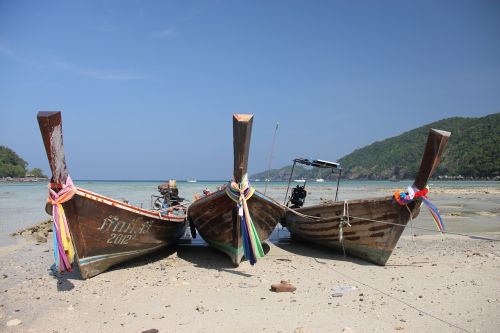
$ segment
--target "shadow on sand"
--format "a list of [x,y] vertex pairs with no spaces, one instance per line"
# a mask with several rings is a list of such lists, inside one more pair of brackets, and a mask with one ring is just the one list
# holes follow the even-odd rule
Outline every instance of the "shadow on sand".
[[[198,240],[193,242],[187,241],[182,241],[178,248],[177,255],[180,258],[191,263],[197,267],[207,269],[212,269],[246,277],[251,277],[253,275],[242,272],[233,264],[227,255],[213,248],[204,242]],[[269,245],[264,243],[263,246],[264,253],[267,254],[270,250]],[[245,262],[246,258],[243,258],[243,262]]]
[[[143,266],[166,259],[176,252],[178,257],[186,261],[191,263],[196,267],[226,272],[232,274],[249,277],[254,275],[239,271],[225,254],[213,248],[201,240],[194,241],[183,239],[179,244],[173,245],[152,253],[148,255],[134,259],[110,268],[108,271],[112,271]],[[328,265],[329,261],[344,262],[348,262],[364,266],[382,267],[366,261],[346,255],[345,257],[341,251],[326,248],[319,245],[298,240],[292,239],[287,235],[283,237],[271,237],[268,241],[278,248],[293,255],[308,257],[314,260],[318,263]],[[78,266],[75,264],[72,272],[56,273],[54,264],[51,268],[51,274],[57,281],[57,291],[71,291],[74,287],[72,280],[82,280]],[[293,261],[293,259],[283,258],[279,258],[283,255],[270,253],[276,261]],[[414,266],[419,263],[403,264],[392,264],[390,263],[385,267]],[[268,254],[271,250],[270,246],[264,242],[263,247],[265,253]]]
[[[105,271],[103,273],[135,267],[145,266],[151,263],[163,260],[163,259],[167,258],[177,251],[178,244],[169,246],[144,256],[136,258],[126,262],[116,265]],[[58,273],[54,264],[50,267],[51,272],[50,275],[57,280],[57,287],[58,291],[69,291],[73,289],[75,285],[70,281],[75,280],[81,281],[86,280],[81,277],[80,270],[76,262],[73,265],[73,270],[70,272]]]
[[338,261],[343,262],[349,262],[364,266],[369,265],[377,267],[377,265],[364,261],[364,260],[349,256],[348,254],[344,257],[343,253],[334,249],[329,249],[313,243],[293,239],[286,237],[288,238],[282,238],[278,240],[273,240],[273,244],[277,247],[292,254],[307,257],[314,258],[315,261],[322,264],[327,264],[327,262],[321,261],[319,259]]
[[79,267],[75,264],[72,271],[70,272],[58,273],[54,263],[50,268],[50,274],[57,282],[57,289],[59,292],[70,291],[75,287],[71,280],[83,280],[81,277]]
[[178,257],[200,268],[216,270],[246,277],[251,277],[252,275],[239,271],[231,261],[227,255],[205,244],[204,245],[200,244],[184,244],[179,246],[177,254]]
[[378,265],[356,257],[350,256],[347,252],[345,257],[341,250],[332,249],[316,244],[296,239],[288,238],[281,238],[283,239],[273,241],[272,243],[283,250],[297,255],[314,258],[319,263],[326,264],[326,262],[321,262],[317,259],[324,259],[342,262],[350,262],[358,265],[378,267],[382,268],[385,267],[419,267],[420,262],[413,262],[406,264],[393,263],[390,258],[388,262],[385,266]]

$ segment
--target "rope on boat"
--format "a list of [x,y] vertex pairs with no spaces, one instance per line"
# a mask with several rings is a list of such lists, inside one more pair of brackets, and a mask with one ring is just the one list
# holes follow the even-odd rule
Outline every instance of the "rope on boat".
[[405,206],[408,211],[410,219],[410,230],[412,238],[412,240],[415,246],[415,236],[413,228],[413,216],[412,212],[407,205]]
[[[449,234],[484,240],[491,241],[500,241],[500,239],[497,239],[469,234],[445,231],[442,219],[436,207],[431,203],[427,197],[429,190],[428,186],[422,190],[419,190],[411,186],[407,188],[407,192],[396,191],[394,195],[395,200],[401,205],[404,205],[409,211],[411,233],[413,242],[414,240],[414,236],[413,229],[417,229],[427,231],[440,233],[444,241],[444,234]],[[439,230],[413,226],[413,219],[411,211],[407,205],[420,197],[429,210]],[[347,210],[347,218],[362,220],[378,223],[404,227],[407,225],[403,224],[376,220],[352,216],[351,217]],[[343,235],[344,219],[346,216],[346,201],[344,201],[344,213],[339,223],[339,240],[342,245],[345,254],[343,243]],[[319,220],[322,218],[301,213],[283,205],[284,208],[301,217],[312,220]],[[351,226],[348,219],[347,221],[348,225]]]
[[277,204],[282,208],[300,217],[311,220],[320,220],[321,218],[322,217],[313,216],[301,213],[295,210],[294,209],[282,204],[276,203]]
[[[427,231],[437,233],[444,235],[448,234],[455,235],[477,239],[488,241],[500,241],[500,239],[496,239],[487,237],[470,234],[466,234],[462,233],[447,231],[440,231],[433,229],[415,226],[413,226],[412,219],[412,214],[410,214],[411,228],[419,230]],[[377,220],[359,217],[349,215],[350,219],[354,219],[367,221],[384,224],[405,227],[408,225],[397,223]],[[316,216],[312,216],[300,213],[289,207],[283,206],[285,208],[295,214],[301,217],[312,220],[320,220],[321,218]]]
[[55,265],[59,273],[66,271],[71,272],[75,254],[72,239],[70,234],[66,216],[62,204],[72,199],[77,192],[77,189],[74,185],[70,177],[68,176],[65,184],[59,184],[63,187],[57,192],[52,188],[57,185],[52,183],[48,185],[49,193],[48,200],[52,205],[53,226],[54,230],[53,235],[54,251]]
[[343,227],[346,226],[351,226],[349,219],[349,205],[347,200],[344,201],[343,211],[343,215],[340,220],[339,225],[339,240],[342,246],[344,257],[346,257],[345,247],[344,246]]
[[[489,241],[496,241],[500,242],[500,239],[496,239],[487,237],[461,233],[455,232],[446,231],[442,231],[443,234],[449,234],[462,236],[466,237],[479,239]],[[355,219],[367,221],[384,224],[397,226],[406,227],[406,225],[404,224],[375,220],[366,218],[351,216],[351,219]],[[415,229],[433,232],[437,233],[441,233],[441,231],[438,231],[434,229],[431,229],[422,227],[414,226],[413,228]]]
[[249,184],[247,176],[245,175],[240,183],[233,181],[226,188],[226,193],[229,197],[231,199],[237,203],[238,211],[238,215],[240,216],[240,220],[244,253],[245,256],[249,261],[252,266],[257,262],[257,258],[264,257],[264,251],[260,239],[253,223],[248,207],[247,200],[253,195],[255,190]]

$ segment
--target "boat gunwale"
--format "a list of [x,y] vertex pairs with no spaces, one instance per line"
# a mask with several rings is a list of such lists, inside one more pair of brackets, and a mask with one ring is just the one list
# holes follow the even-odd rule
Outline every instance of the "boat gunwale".
[[[218,190],[207,195],[201,197],[192,202],[192,206],[193,205],[203,204],[203,201],[205,201],[212,197],[214,198],[217,197],[222,196],[223,194],[227,195],[226,193],[226,189],[224,188],[225,189]],[[282,204],[281,204],[271,197],[266,195],[261,192],[257,190],[255,190],[253,195],[256,195],[261,198],[276,204],[279,206],[284,209]],[[247,199],[251,201],[251,198]]]
[[161,215],[161,212],[156,213],[152,211],[141,208],[122,202],[116,200],[96,193],[79,187],[77,187],[77,194],[88,199],[103,203],[113,207],[131,212],[137,214],[160,220],[176,223],[186,223],[187,213],[182,217],[175,216],[171,215]]
[[304,206],[299,208],[294,208],[296,209],[289,208],[289,210],[297,211],[302,212],[300,211],[305,211],[309,209],[313,209],[328,206],[338,205],[339,206],[355,204],[360,204],[368,202],[375,202],[390,201],[395,200],[393,195],[391,196],[376,197],[370,198],[356,199],[350,200],[348,199],[340,201],[333,201],[333,200],[328,202],[316,204],[308,206]]

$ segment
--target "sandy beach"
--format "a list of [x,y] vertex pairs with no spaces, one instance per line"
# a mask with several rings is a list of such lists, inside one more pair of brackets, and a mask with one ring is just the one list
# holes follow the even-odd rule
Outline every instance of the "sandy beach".
[[[11,332],[170,332],[388,332],[497,332],[500,325],[500,242],[447,234],[443,241],[440,235],[423,230],[413,229],[417,235],[413,240],[407,227],[386,267],[381,267],[325,250],[274,236],[265,257],[252,267],[245,261],[236,269],[224,255],[204,245],[183,244],[125,264],[88,280],[82,280],[77,271],[62,275],[52,273],[53,260],[51,243],[43,242],[44,231],[39,230],[32,235],[16,236],[16,244],[0,248],[0,323],[0,331]],[[489,189],[480,188],[464,191],[452,188],[436,188],[433,202],[441,209],[448,231],[472,234],[500,240],[500,192],[495,184]],[[287,279],[298,289],[292,293],[275,293],[270,290],[270,285]],[[423,209],[414,227],[433,228],[432,219]]]
[[213,0],[191,1],[72,1],[0,0],[0,333],[401,333],[500,333],[500,1],[422,1],[227,1]]

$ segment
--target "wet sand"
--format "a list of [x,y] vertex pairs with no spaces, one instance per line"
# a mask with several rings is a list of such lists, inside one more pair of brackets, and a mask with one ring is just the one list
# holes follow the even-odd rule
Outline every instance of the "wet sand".
[[[15,245],[0,248],[0,331],[11,332],[141,332],[153,329],[163,332],[388,332],[497,332],[500,325],[500,242],[446,234],[443,241],[440,235],[425,230],[413,229],[417,235],[413,241],[407,228],[386,267],[381,267],[300,243],[291,243],[288,238],[274,239],[266,255],[253,267],[245,261],[236,269],[224,255],[203,245],[184,244],[120,266],[88,280],[81,280],[77,271],[63,275],[53,274],[50,268],[53,264],[51,243],[41,242],[39,229],[32,236],[29,231],[18,237]],[[458,189],[435,190],[431,198],[441,211],[448,230],[500,239],[500,193],[494,188],[490,190],[477,189],[460,193]],[[270,290],[270,285],[287,279],[298,289],[292,293],[275,293]],[[413,226],[435,229],[431,216],[423,209]]]

